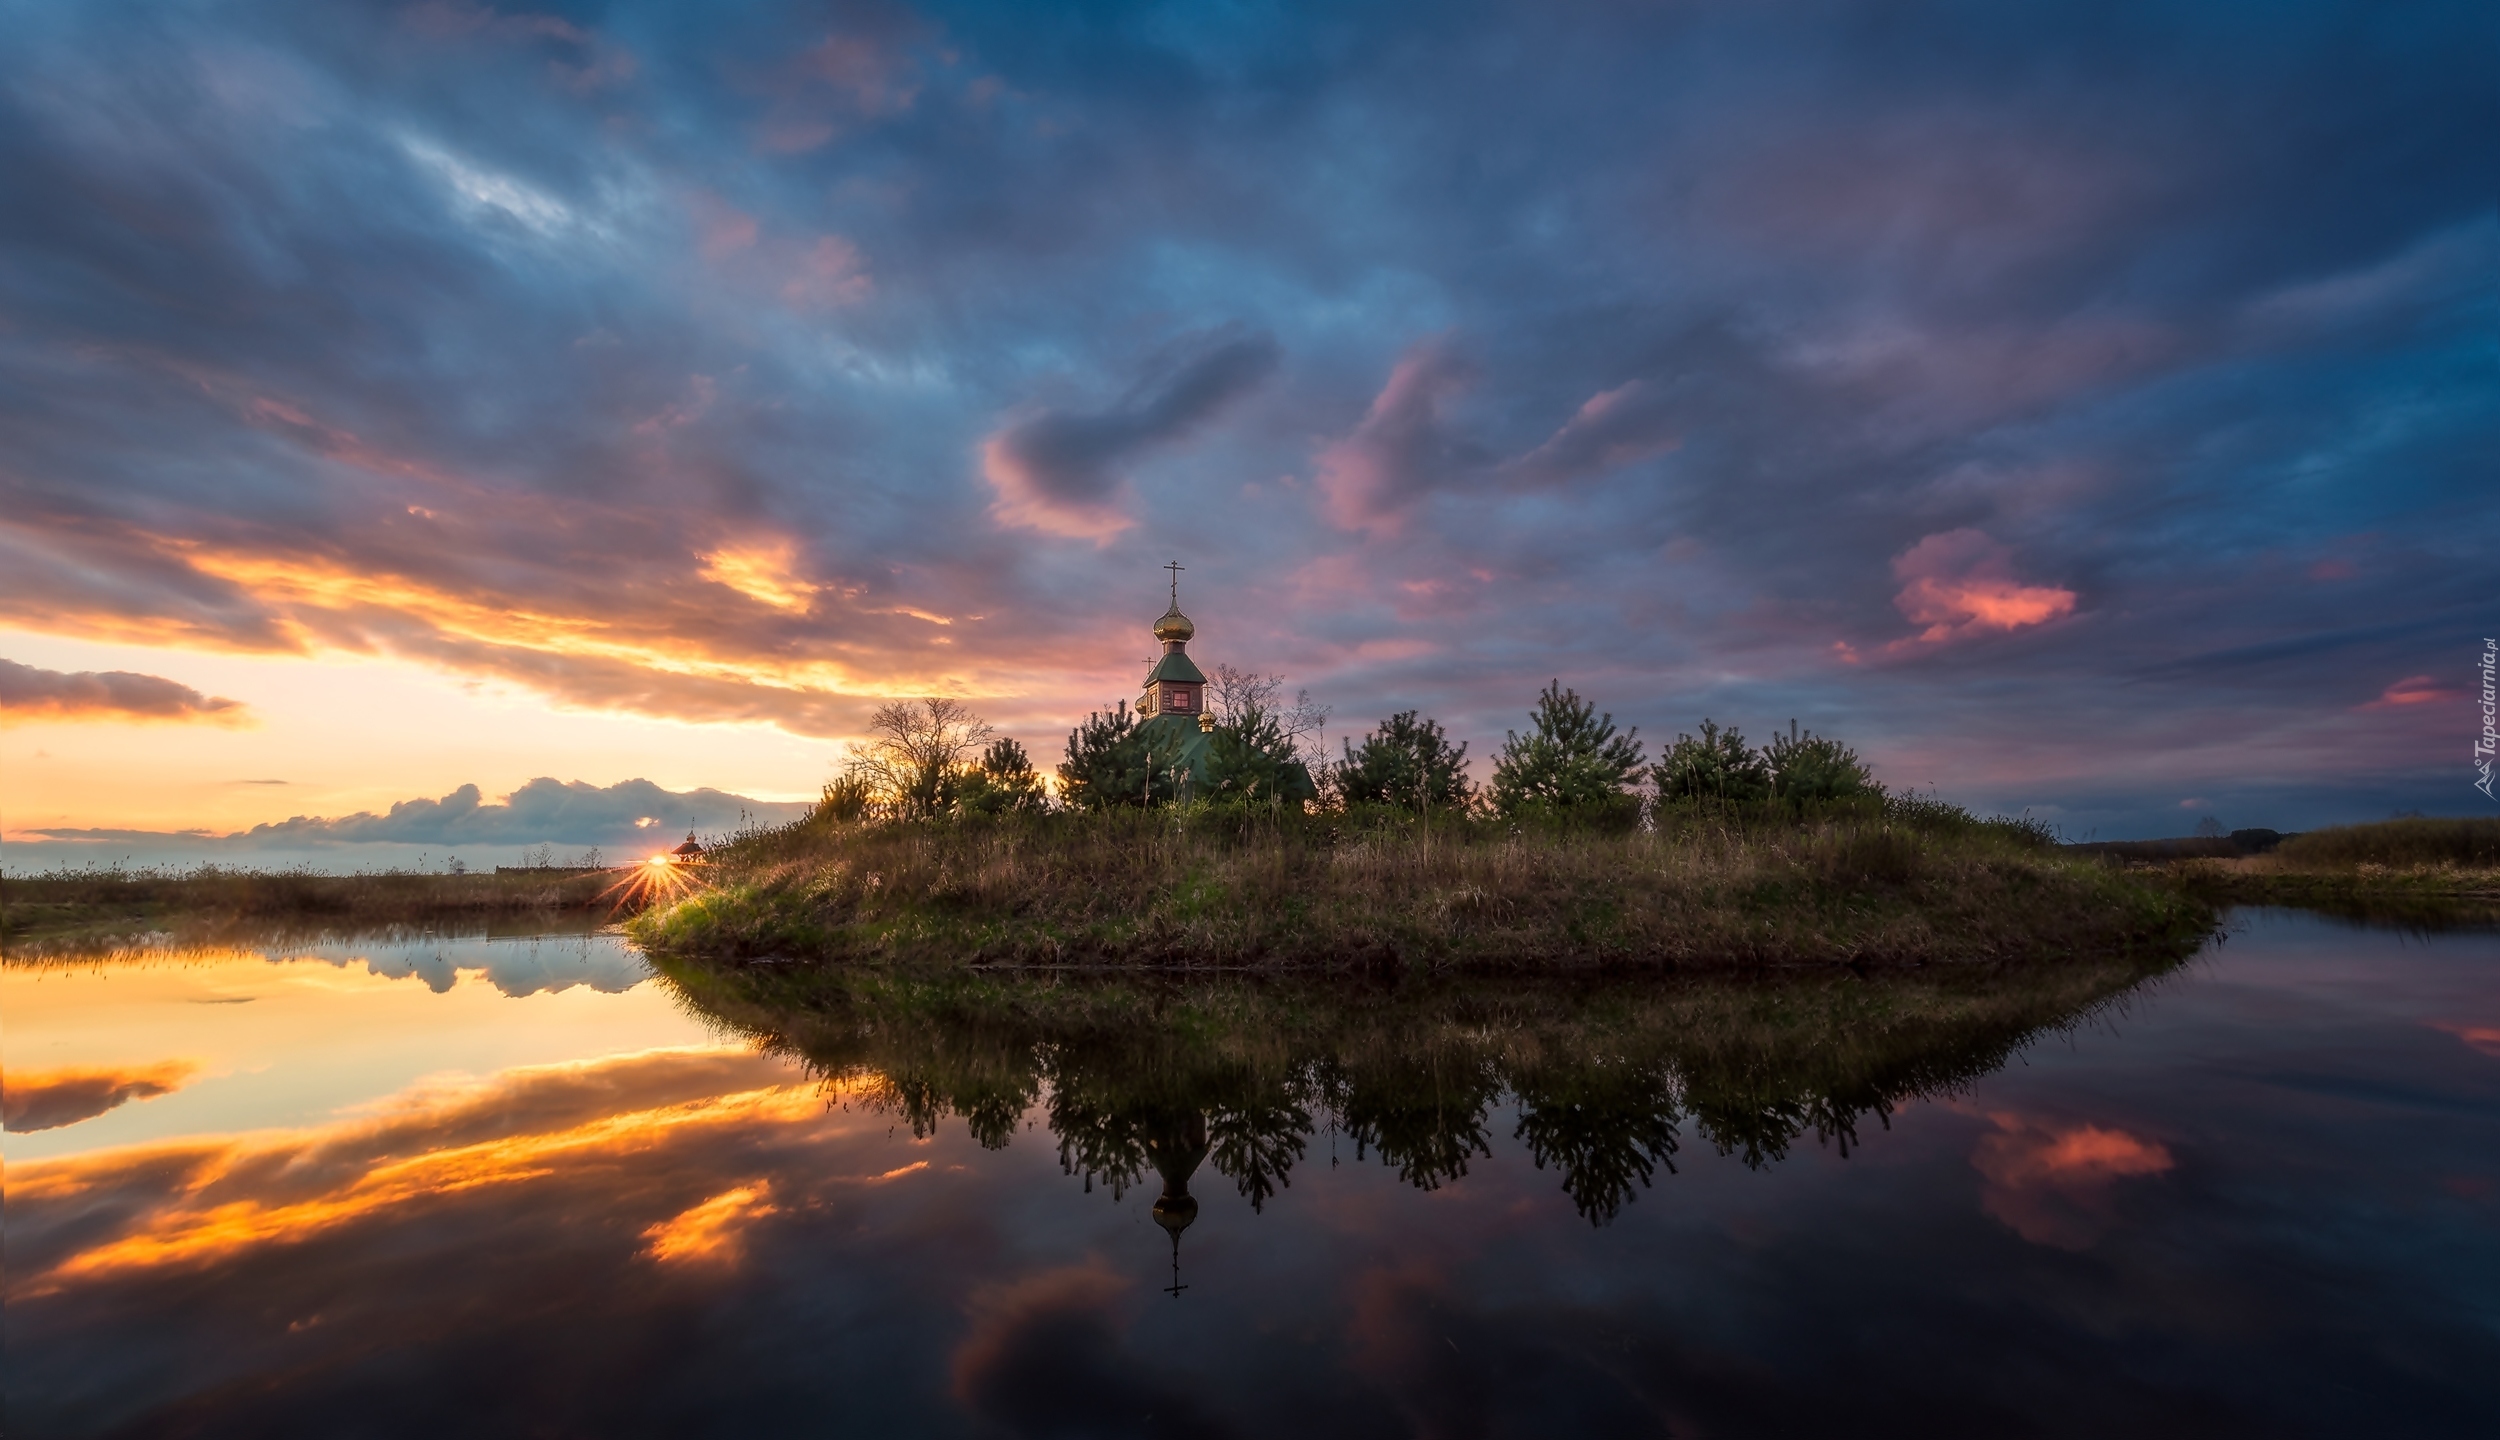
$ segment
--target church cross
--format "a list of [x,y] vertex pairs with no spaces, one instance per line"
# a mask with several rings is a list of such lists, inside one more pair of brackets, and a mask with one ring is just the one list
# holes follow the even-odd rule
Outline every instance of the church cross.
[[1171,590],[1172,608],[1177,611],[1177,578],[1179,573],[1186,568],[1175,561],[1167,564],[1164,568],[1171,572]]

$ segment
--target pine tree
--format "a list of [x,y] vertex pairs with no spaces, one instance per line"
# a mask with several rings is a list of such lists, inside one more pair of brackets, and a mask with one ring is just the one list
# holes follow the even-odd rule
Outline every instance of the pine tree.
[[1531,718],[1534,729],[1527,737],[1510,731],[1495,765],[1491,795],[1496,809],[1506,815],[1532,808],[1568,809],[1602,804],[1628,796],[1644,768],[1636,727],[1618,736],[1610,714],[1598,715],[1593,704],[1560,687],[1557,679],[1541,693]]
[[994,742],[957,782],[957,803],[964,812],[978,814],[1037,813],[1047,808],[1047,793],[1024,748],[1014,738],[1002,738]]
[[1655,781],[1661,798],[1748,804],[1762,801],[1772,793],[1772,772],[1764,756],[1753,749],[1734,726],[1721,730],[1707,717],[1700,722],[1700,735],[1680,734],[1656,766]]
[[1175,797],[1173,768],[1180,754],[1177,739],[1150,736],[1140,728],[1139,719],[1122,700],[1112,712],[1094,712],[1070,734],[1065,761],[1058,767],[1064,801],[1073,808],[1096,809],[1169,802]]
[[1218,724],[1210,734],[1206,758],[1207,800],[1266,803],[1273,799],[1302,799],[1308,786],[1307,775],[1296,759],[1294,744],[1276,714],[1255,701],[1239,707],[1228,720]]
[[1770,777],[1772,794],[1793,806],[1870,794],[1879,795],[1884,791],[1852,749],[1835,740],[1798,731],[1793,720],[1788,736],[1775,735],[1762,751]]
[[1466,744],[1451,747],[1441,725],[1410,710],[1385,719],[1357,746],[1347,741],[1335,775],[1338,792],[1349,804],[1373,804],[1409,808],[1464,808],[1472,800],[1473,788],[1465,768]]

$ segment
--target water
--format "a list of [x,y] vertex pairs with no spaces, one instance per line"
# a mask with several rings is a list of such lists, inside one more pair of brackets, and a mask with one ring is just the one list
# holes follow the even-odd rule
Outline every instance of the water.
[[267,952],[250,946],[5,972],[9,1107],[8,1137],[7,1422],[12,1435],[1346,1434],[2493,1435],[2500,1416],[2500,947],[2492,933],[2369,930],[2286,912],[2246,912],[2230,941],[2178,970],[1732,987],[897,985],[650,970],[612,936],[383,940]]

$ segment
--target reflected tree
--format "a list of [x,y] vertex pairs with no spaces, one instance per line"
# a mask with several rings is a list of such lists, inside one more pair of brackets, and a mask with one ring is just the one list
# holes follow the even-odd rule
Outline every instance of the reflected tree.
[[1679,1147],[1677,1087],[1670,1071],[1618,1065],[1600,1069],[1540,1073],[1517,1086],[1522,1109],[1513,1137],[1524,1140],[1538,1169],[1559,1169],[1563,1187],[1582,1216],[1598,1227],[1608,1223],[1651,1182],[1657,1167],[1675,1173],[1673,1158]]

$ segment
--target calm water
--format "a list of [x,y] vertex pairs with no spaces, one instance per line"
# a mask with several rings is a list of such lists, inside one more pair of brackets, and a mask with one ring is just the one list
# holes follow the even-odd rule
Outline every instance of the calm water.
[[2155,979],[1929,989],[1826,981],[1803,999],[1767,992],[1203,992],[1153,1039],[1115,997],[1077,996],[1065,1023],[987,1001],[867,991],[793,1010],[772,979],[674,983],[609,937],[410,939],[97,961],[0,975],[7,1030],[7,1427],[12,1436],[1505,1434],[2500,1435],[2500,940],[2488,932],[2411,935],[2260,911],[2213,953]]

